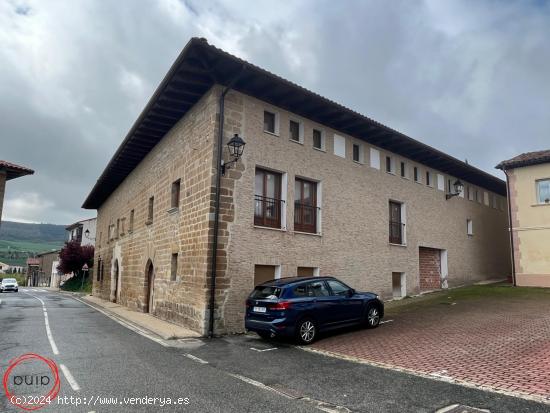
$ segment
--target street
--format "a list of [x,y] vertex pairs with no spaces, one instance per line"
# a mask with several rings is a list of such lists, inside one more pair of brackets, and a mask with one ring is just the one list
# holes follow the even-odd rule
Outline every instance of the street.
[[[171,343],[150,339],[129,329],[69,295],[40,289],[22,288],[18,293],[0,294],[0,351],[2,375],[6,370],[10,360],[25,353],[34,353],[53,359],[60,368],[61,384],[59,397],[73,398],[73,404],[59,404],[57,400],[40,411],[97,412],[151,411],[237,412],[320,412],[434,412],[444,407],[455,404],[487,409],[493,412],[547,412],[549,406],[528,401],[390,370],[328,357],[304,351],[287,343],[261,341],[253,336],[230,336],[209,340],[175,340]],[[156,404],[129,405],[124,398],[145,398],[159,398]],[[160,402],[167,399],[187,398],[188,404],[160,406]],[[0,411],[20,411],[2,395]]]

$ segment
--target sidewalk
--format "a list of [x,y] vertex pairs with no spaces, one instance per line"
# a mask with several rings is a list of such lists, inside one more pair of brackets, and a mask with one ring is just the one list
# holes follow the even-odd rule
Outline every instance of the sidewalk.
[[148,314],[131,310],[123,306],[89,295],[82,295],[80,298],[91,305],[117,318],[121,318],[126,322],[133,324],[142,329],[147,330],[159,336],[164,340],[168,340],[184,338],[195,338],[200,337],[200,334],[184,327],[165,321]]

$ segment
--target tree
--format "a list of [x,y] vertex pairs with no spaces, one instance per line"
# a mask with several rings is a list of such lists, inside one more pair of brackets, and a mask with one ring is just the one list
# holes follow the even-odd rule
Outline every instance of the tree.
[[59,255],[60,259],[60,263],[56,269],[64,274],[71,273],[71,272],[77,275],[83,276],[82,268],[86,263],[90,269],[93,265],[94,251],[94,247],[90,245],[82,246],[76,241],[66,242]]

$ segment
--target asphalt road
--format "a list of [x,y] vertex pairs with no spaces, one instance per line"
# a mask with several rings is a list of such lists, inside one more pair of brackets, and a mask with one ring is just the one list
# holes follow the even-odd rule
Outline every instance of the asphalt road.
[[[51,359],[60,367],[61,387],[59,395],[66,403],[61,405],[56,398],[52,404],[40,410],[47,412],[295,412],[434,412],[438,409],[456,403],[497,412],[550,412],[550,406],[361,364],[345,361],[307,352],[286,343],[262,341],[252,336],[232,336],[210,340],[188,340],[167,342],[169,347],[126,328],[112,319],[68,295],[37,289],[26,288],[17,293],[0,294],[0,370],[3,376],[11,360],[25,353],[36,353]],[[23,411],[11,404],[2,391],[0,411]],[[160,406],[167,399],[188,398],[188,404]],[[145,406],[145,397],[157,398],[155,406],[150,398]],[[130,398],[137,398],[129,405]]]

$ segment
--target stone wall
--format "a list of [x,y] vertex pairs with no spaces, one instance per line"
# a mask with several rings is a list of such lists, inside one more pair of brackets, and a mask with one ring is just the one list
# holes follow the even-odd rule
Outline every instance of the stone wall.
[[[146,309],[148,284],[145,271],[150,260],[153,264],[155,277],[153,287],[154,302],[150,312],[158,317],[185,325],[204,334],[207,315],[208,276],[209,249],[211,240],[212,196],[214,150],[219,88],[213,88],[195,105],[153,149],[112,194],[98,210],[95,262],[96,269],[100,258],[103,262],[105,270],[102,282],[94,276],[93,294],[105,299],[116,300],[123,305],[142,311]],[[171,184],[181,178],[179,209],[171,209]],[[171,280],[171,260],[173,252],[178,254],[177,274],[175,280]],[[154,210],[152,223],[147,223],[149,198],[154,196]],[[115,259],[118,265],[119,279],[116,298],[114,285]],[[133,228],[131,228],[131,211],[133,211]]]
[[[326,127],[299,117],[252,97],[235,92],[228,95],[238,103],[234,115],[239,120],[240,132],[247,143],[237,179],[224,179],[224,189],[232,200],[234,209],[227,220],[231,221],[227,249],[227,272],[219,284],[218,299],[221,312],[220,331],[235,332],[243,330],[244,300],[254,286],[254,265],[280,265],[281,277],[296,276],[298,266],[319,268],[320,275],[336,276],[358,290],[374,291],[386,298],[392,298],[392,271],[405,273],[407,294],[419,294],[419,247],[448,250],[448,285],[452,287],[486,279],[505,278],[510,273],[509,246],[507,231],[506,199],[468,182],[463,182],[473,196],[458,196],[446,201],[445,194],[447,180],[455,178]],[[254,184],[256,166],[283,173],[286,226],[279,229],[254,227]],[[320,234],[306,234],[294,231],[294,183],[296,176],[319,182],[321,225]],[[393,245],[388,242],[388,200],[403,202],[406,210],[406,245]],[[280,134],[263,132],[263,109],[278,113]],[[401,177],[399,173],[386,173],[384,167],[385,155],[391,155],[395,166],[406,161],[407,177]],[[300,143],[289,140],[289,122],[291,118],[302,123],[304,140]],[[324,131],[325,149],[320,151],[312,147],[312,127]],[[334,155],[333,138],[335,133],[345,138],[345,158]],[[352,143],[358,143],[364,152],[360,163],[352,161]],[[380,165],[378,170],[370,160],[370,148],[380,151]],[[473,220],[474,236],[467,236],[466,219]],[[413,166],[419,168],[420,182],[415,182],[412,173]],[[432,173],[432,186],[425,185],[425,171]],[[445,184],[443,190],[438,189],[438,173]],[[478,190],[478,201],[473,197]],[[230,112],[228,122],[232,122]]]

